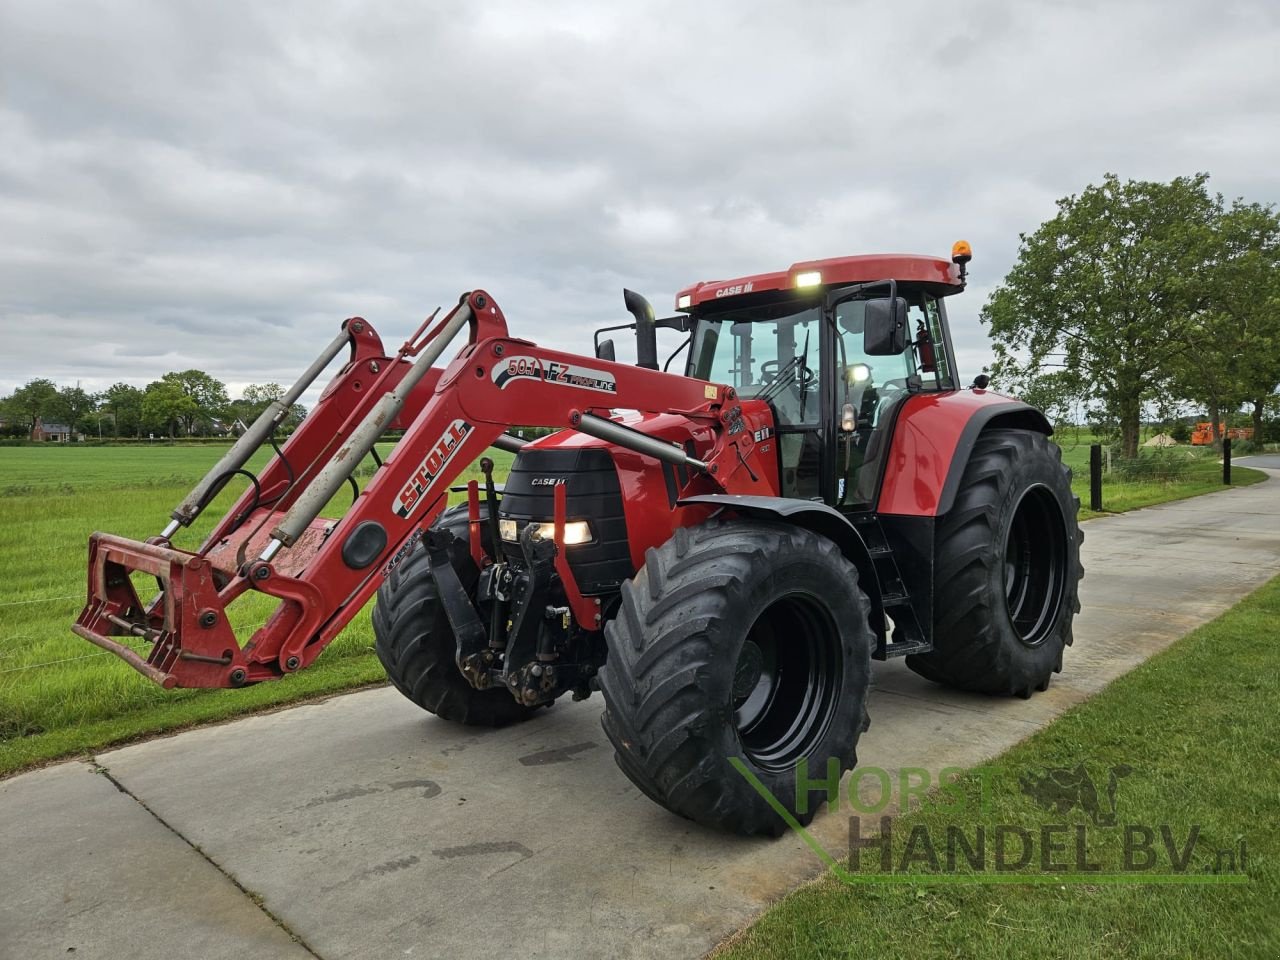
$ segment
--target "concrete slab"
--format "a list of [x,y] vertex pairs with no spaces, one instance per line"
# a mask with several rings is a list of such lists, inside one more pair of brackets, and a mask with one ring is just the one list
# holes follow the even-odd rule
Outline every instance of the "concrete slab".
[[291,959],[311,956],[211,864],[91,765],[74,762],[0,781],[0,959],[33,960],[40,958],[118,958],[167,960],[176,956],[241,960],[245,957]]
[[[700,955],[770,902],[822,868],[797,839],[754,841],[711,833],[669,815],[639,794],[615,767],[598,722],[600,702],[563,703],[528,725],[494,732],[458,728],[423,714],[390,689],[366,692],[122,749],[98,758],[116,778],[250,890],[326,960],[367,955],[467,958],[517,949],[523,957],[663,957]],[[1280,482],[1265,483],[1086,524],[1084,604],[1064,673],[1047,692],[1021,702],[956,693],[923,681],[899,663],[878,665],[871,706],[873,725],[861,746],[861,763],[885,768],[967,766],[1001,752],[1280,571]],[[848,821],[840,814],[819,816],[813,831],[833,851],[848,843]]]

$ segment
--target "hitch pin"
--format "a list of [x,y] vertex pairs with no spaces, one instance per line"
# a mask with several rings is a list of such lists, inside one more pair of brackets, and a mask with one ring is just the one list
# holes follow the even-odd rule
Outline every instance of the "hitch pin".
[[155,643],[163,631],[145,627],[140,624],[132,623],[114,614],[108,614],[107,618],[110,622],[133,635]]

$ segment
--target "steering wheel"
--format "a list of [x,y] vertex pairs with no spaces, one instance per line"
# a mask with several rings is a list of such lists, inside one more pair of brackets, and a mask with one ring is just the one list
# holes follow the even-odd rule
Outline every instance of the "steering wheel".
[[[770,385],[777,379],[781,365],[780,361],[775,359],[763,362],[760,367],[760,376],[762,384],[766,386]],[[806,365],[796,368],[795,378],[801,390],[805,390],[815,381],[816,373]]]

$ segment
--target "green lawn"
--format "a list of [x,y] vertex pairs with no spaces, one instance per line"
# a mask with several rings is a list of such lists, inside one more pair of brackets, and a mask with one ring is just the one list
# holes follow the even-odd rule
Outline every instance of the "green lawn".
[[[225,449],[216,446],[158,447],[0,448],[0,706],[0,776],[31,764],[162,731],[385,680],[373,652],[368,609],[360,613],[311,668],[292,677],[239,690],[163,690],[110,655],[74,636],[69,629],[84,603],[88,535],[98,529],[138,539],[159,533],[170,511]],[[237,479],[191,529],[178,535],[178,546],[194,547],[242,487]],[[270,601],[251,594],[231,608],[236,629],[252,631],[272,609]],[[508,471],[512,455],[491,450],[500,477]],[[337,515],[351,500],[345,487],[325,514]],[[474,468],[463,479],[481,478]]]
[[[1039,848],[1023,875],[1035,882],[1003,885],[950,882],[867,883],[880,869],[879,850],[866,852],[854,883],[830,875],[790,895],[713,955],[719,960],[781,960],[785,958],[1010,958],[1272,958],[1280,956],[1280,738],[1280,652],[1275,626],[1280,620],[1279,578],[998,758],[966,774],[957,786],[970,802],[957,812],[954,797],[935,796],[892,823],[895,871],[913,831],[938,840],[953,827],[972,840],[978,824],[1021,826],[1039,843],[1044,826],[1068,823],[1067,850],[1045,871]],[[1086,828],[1088,859],[1107,873],[1124,873],[1123,843],[1127,825],[1152,828],[1157,860],[1150,873],[1175,875],[1160,827],[1167,826],[1178,858],[1193,828],[1200,829],[1182,877],[1219,879],[1231,870],[1215,852],[1246,850],[1246,882],[1240,884],[1152,885],[1088,880],[1075,865],[1075,824]],[[1117,783],[1114,826],[1092,826],[1079,809],[1063,814],[1038,804],[1020,788],[1020,778],[1052,768],[1072,769],[1082,762],[1103,793],[1110,768],[1132,768]],[[946,873],[945,856],[939,843],[939,872]],[[925,862],[908,871],[934,872]],[[975,875],[960,857],[961,874]]]

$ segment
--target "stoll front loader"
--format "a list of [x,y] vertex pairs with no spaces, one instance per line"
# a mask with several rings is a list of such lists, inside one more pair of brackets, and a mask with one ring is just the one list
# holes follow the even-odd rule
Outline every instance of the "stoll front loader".
[[[795,264],[785,271],[694,285],[677,295],[677,316],[658,320],[642,297],[626,293],[637,341],[637,365],[615,362],[612,341],[598,341],[594,357],[562,353],[510,336],[503,313],[488,292],[470,291],[440,321],[429,320],[393,355],[363,318],[350,319],[293,388],[257,420],[145,544],[96,532],[89,541],[88,603],[73,629],[165,687],[236,687],[282,677],[307,667],[376,592],[375,648],[395,688],[421,707],[452,722],[498,726],[532,718],[562,695],[604,695],[603,725],[625,775],[658,804],[698,822],[743,833],[778,833],[784,821],[729,761],[736,758],[788,808],[797,810],[797,760],[813,771],[852,767],[866,712],[871,660],[906,656],[909,668],[932,680],[968,690],[1028,697],[1060,670],[1078,601],[1080,535],[1069,476],[1041,412],[975,385],[961,390],[947,326],[946,297],[964,290],[968,245],[960,243],[951,260],[913,255],[858,256]],[[333,359],[349,355],[315,407],[196,550],[172,543],[271,435],[291,405]],[[515,453],[505,489],[494,484],[490,459],[479,460],[487,481],[459,487],[460,503],[447,507],[452,483],[491,446]],[[250,591],[279,601],[268,621],[242,643],[227,609]],[[689,334],[684,373],[659,371],[655,332],[660,326]],[[352,474],[389,429],[404,433],[361,491]],[[344,517],[324,520],[319,513],[346,483],[358,492]],[[516,425],[562,428],[529,443],[507,432]],[[143,604],[130,574],[159,580],[159,595]],[[467,339],[446,367],[433,366],[464,329]]]

